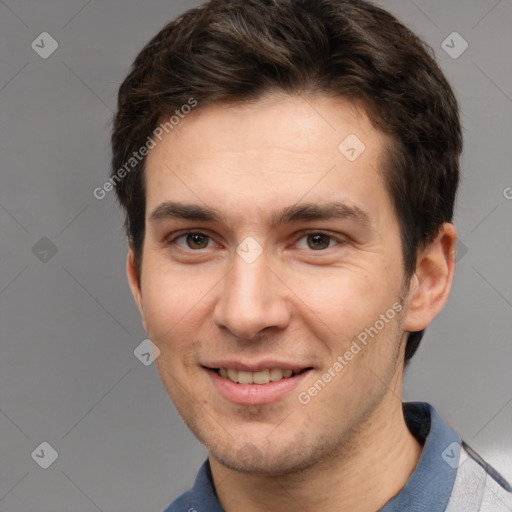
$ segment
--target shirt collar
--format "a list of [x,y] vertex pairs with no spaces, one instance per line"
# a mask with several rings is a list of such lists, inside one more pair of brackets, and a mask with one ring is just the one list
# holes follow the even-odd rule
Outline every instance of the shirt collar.
[[441,418],[435,409],[429,403],[415,402],[405,402],[403,408],[405,421],[410,431],[419,441],[424,443],[422,454],[414,471],[407,482],[404,488],[383,507],[379,512],[396,512],[406,510],[412,512],[444,512],[448,503],[453,487],[457,471],[457,464],[459,459],[461,439]]

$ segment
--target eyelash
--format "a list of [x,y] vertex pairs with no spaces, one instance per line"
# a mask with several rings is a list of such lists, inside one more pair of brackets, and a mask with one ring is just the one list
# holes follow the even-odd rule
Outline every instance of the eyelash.
[[[335,246],[344,244],[347,241],[324,231],[310,231],[302,234],[297,240],[294,244],[295,245],[301,240],[310,236],[314,235],[318,235],[329,238],[329,243],[335,242],[334,246],[329,245],[329,246],[323,249],[308,249],[312,252],[323,252]],[[168,240],[168,245],[177,245],[181,249],[186,251],[199,252],[205,249],[208,249],[208,247],[201,249],[193,249],[189,247],[185,248],[178,245],[176,242],[178,239],[192,235],[200,235],[209,239],[208,241],[210,241],[214,238],[204,232],[198,231],[187,231],[173,238]],[[307,248],[302,250],[308,250]]]

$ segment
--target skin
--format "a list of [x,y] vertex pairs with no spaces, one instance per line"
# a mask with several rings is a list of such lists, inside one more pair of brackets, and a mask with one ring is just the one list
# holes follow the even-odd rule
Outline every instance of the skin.
[[[191,431],[207,447],[217,494],[224,510],[268,511],[323,510],[376,511],[401,490],[415,467],[423,449],[405,426],[401,405],[405,333],[425,328],[446,303],[454,275],[455,226],[445,223],[433,243],[418,253],[417,269],[410,281],[405,281],[399,224],[379,170],[386,139],[371,123],[364,111],[348,101],[320,96],[289,96],[273,94],[252,104],[200,106],[150,151],[146,164],[146,229],[140,283],[136,275],[131,248],[127,260],[127,275],[147,333],[161,352],[155,363],[166,390]],[[299,386],[272,404],[236,405],[219,394],[203,364],[221,357],[251,362],[271,358],[313,368]],[[297,401],[298,393],[307,390],[347,351],[358,334],[376,323],[396,303],[403,308],[307,405]],[[335,200],[367,212],[367,225],[354,217],[305,219],[273,225],[273,217],[287,207],[306,203],[321,205]],[[171,218],[151,219],[152,212],[167,200],[216,209],[222,217],[214,222]],[[338,146],[349,134],[356,134],[367,148],[353,163],[338,151]],[[262,254],[249,264],[235,250],[248,235],[260,243]],[[204,235],[191,240],[182,234],[187,230]],[[328,236],[308,237],[320,231]]]

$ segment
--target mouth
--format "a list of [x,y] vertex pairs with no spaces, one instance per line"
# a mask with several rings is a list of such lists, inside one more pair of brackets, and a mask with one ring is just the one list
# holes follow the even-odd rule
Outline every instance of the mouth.
[[242,369],[233,367],[229,368],[219,363],[219,367],[204,367],[210,377],[214,389],[225,399],[232,403],[239,405],[260,405],[274,403],[287,398],[307,377],[313,371],[313,367],[299,368],[287,368],[275,367],[265,368],[266,365]]
[[273,382],[277,382],[297,376],[312,369],[312,367],[308,367],[299,370],[278,368],[270,368],[257,371],[238,370],[233,368],[206,368],[211,371],[212,371],[221,377],[230,381],[236,384],[245,385],[265,385]]
[[202,366],[210,378],[213,390],[229,402],[239,405],[260,405],[274,403],[288,398],[315,371],[314,367],[275,359],[270,359],[250,362],[231,359],[212,361]]

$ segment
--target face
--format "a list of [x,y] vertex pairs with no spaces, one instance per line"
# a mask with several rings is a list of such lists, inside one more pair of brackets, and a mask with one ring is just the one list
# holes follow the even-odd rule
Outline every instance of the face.
[[269,96],[252,105],[199,107],[149,152],[146,167],[146,229],[140,287],[134,276],[132,254],[128,264],[130,280],[148,335],[161,351],[155,363],[167,392],[190,429],[219,462],[232,469],[277,474],[297,470],[326,458],[369,418],[385,400],[403,365],[403,264],[399,225],[379,169],[386,140],[361,110],[345,100],[320,97]]

